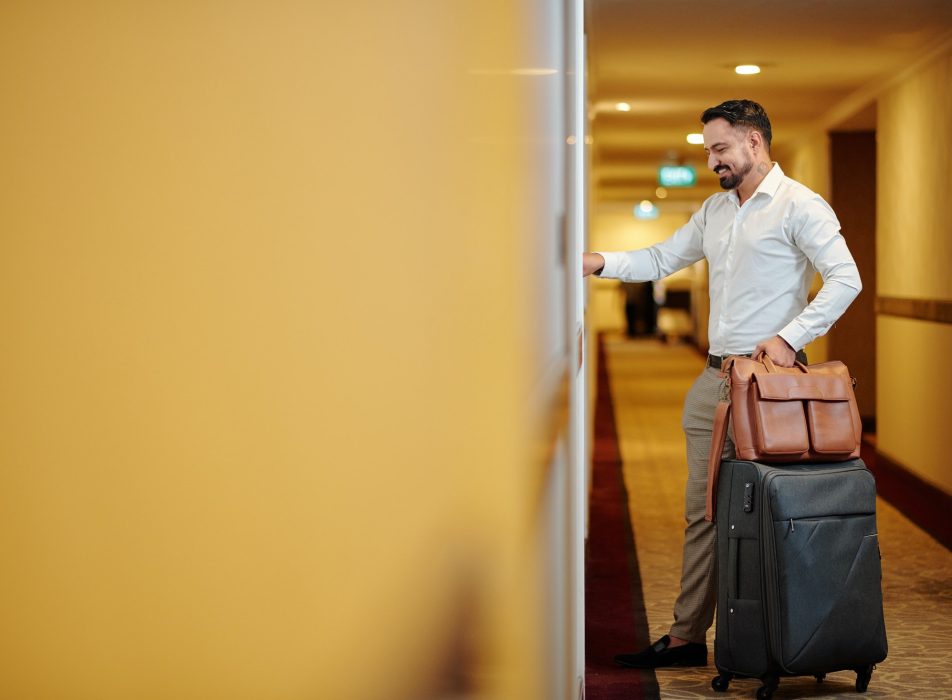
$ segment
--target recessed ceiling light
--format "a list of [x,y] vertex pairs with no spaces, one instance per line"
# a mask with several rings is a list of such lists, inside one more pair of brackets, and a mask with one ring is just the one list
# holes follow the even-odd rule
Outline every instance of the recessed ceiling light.
[[761,72],[759,65],[747,64],[742,65],[737,65],[735,68],[735,73],[743,75],[748,75],[757,74]]
[[620,102],[615,104],[615,110],[622,112],[627,112],[631,111],[631,105],[626,102]]
[[687,135],[686,139],[689,144],[699,145],[704,143],[703,134],[699,133],[691,133]]
[[633,213],[636,219],[657,219],[660,213],[658,208],[655,204],[648,200],[643,200],[633,208]]
[[655,191],[655,194],[658,199],[666,199],[668,195],[667,188],[658,186]]

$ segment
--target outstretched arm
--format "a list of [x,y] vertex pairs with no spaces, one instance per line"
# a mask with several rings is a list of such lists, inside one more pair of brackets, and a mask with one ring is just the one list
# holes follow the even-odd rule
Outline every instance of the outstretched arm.
[[627,281],[653,281],[658,280],[686,267],[703,258],[704,254],[702,245],[704,222],[707,208],[703,207],[693,215],[690,220],[665,241],[646,248],[625,252],[596,253],[590,252],[583,253],[582,276],[597,274],[606,278]]

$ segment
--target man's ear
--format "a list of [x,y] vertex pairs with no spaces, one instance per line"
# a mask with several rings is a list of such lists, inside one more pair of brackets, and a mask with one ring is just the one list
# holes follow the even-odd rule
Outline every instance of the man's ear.
[[763,135],[758,131],[752,128],[748,133],[748,143],[755,154],[767,150],[766,144]]

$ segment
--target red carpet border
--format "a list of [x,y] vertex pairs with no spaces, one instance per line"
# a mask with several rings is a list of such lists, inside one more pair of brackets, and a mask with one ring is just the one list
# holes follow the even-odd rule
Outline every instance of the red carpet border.
[[593,466],[589,529],[586,556],[586,700],[632,700],[661,698],[654,671],[641,671],[616,667],[612,661],[613,655],[641,650],[650,643],[634,540],[628,510],[628,498],[624,482],[605,353],[599,338],[597,392],[595,415]]

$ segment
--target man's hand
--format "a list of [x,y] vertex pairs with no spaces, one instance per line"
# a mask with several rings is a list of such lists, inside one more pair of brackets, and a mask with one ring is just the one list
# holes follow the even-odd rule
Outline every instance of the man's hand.
[[605,263],[604,257],[598,253],[583,252],[582,262],[583,264],[583,277],[590,275],[599,271],[604,267]]
[[752,357],[756,359],[762,354],[766,354],[777,366],[786,367],[793,367],[795,363],[796,354],[792,347],[782,338],[779,335],[758,344],[754,350]]

